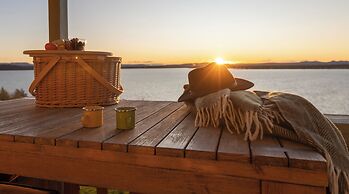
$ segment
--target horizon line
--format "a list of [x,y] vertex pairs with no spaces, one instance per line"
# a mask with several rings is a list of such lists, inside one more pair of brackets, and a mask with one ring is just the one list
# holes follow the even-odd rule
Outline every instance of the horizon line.
[[[243,62],[229,63],[225,63],[225,65],[230,65],[249,64],[253,65],[262,64],[279,64],[298,63],[325,63],[338,62],[342,62],[349,63],[349,59],[347,60],[338,60],[322,61],[314,60],[294,61],[281,61],[283,62],[278,61],[258,62]],[[145,62],[139,61],[137,62],[133,61],[129,61],[131,62],[126,62],[122,64],[133,65],[141,65],[139,64],[146,65],[186,65],[190,64],[193,65],[197,64],[201,64],[216,63],[213,61],[201,62],[197,62],[177,63],[171,63],[151,62]],[[21,61],[23,62],[18,61],[20,62],[0,62],[0,64],[34,64],[32,63],[27,62]]]

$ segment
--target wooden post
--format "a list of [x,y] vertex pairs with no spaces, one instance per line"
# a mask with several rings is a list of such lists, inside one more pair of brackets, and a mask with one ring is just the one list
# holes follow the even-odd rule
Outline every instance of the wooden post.
[[68,37],[68,24],[67,9],[68,11],[67,4],[67,0],[48,0],[49,20],[49,41],[51,41],[59,39],[67,39]]

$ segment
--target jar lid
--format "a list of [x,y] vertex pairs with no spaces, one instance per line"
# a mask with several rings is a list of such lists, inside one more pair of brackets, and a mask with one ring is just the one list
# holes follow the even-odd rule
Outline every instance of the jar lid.
[[86,106],[82,108],[84,109],[82,110],[89,111],[97,111],[102,110],[105,108],[101,106]]
[[129,112],[137,110],[136,109],[136,107],[120,107],[113,109],[117,112]]

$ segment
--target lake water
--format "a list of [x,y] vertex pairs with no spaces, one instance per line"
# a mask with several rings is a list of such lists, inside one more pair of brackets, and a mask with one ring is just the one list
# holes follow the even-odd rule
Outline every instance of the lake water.
[[[308,69],[286,70],[267,69],[261,70],[250,70],[235,69],[230,71],[232,71],[235,76],[247,79],[255,83],[253,90],[280,91],[294,93],[302,96],[308,99],[324,113],[343,114],[349,114],[349,69],[320,69],[312,70]],[[187,81],[187,74],[191,69],[179,68],[177,69],[122,69],[121,78],[122,84],[125,90],[121,97],[122,99],[153,100],[177,100],[178,96],[183,92],[182,87]],[[0,85],[11,91],[17,88],[27,89],[33,79],[33,71],[0,71]]]

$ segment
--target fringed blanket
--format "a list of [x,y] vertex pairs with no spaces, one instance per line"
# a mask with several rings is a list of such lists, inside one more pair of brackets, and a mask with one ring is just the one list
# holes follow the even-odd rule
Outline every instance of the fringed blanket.
[[343,137],[337,127],[321,113],[308,101],[302,97],[290,94],[277,92],[270,93],[266,92],[232,91],[225,89],[196,99],[194,105],[197,112],[195,121],[195,125],[204,127],[209,126],[219,127],[223,123],[231,133],[245,133],[245,139],[256,140],[258,137],[262,139],[264,133],[268,133],[310,145],[317,149],[327,159],[330,189],[333,194],[349,194],[349,155],[348,148]]

